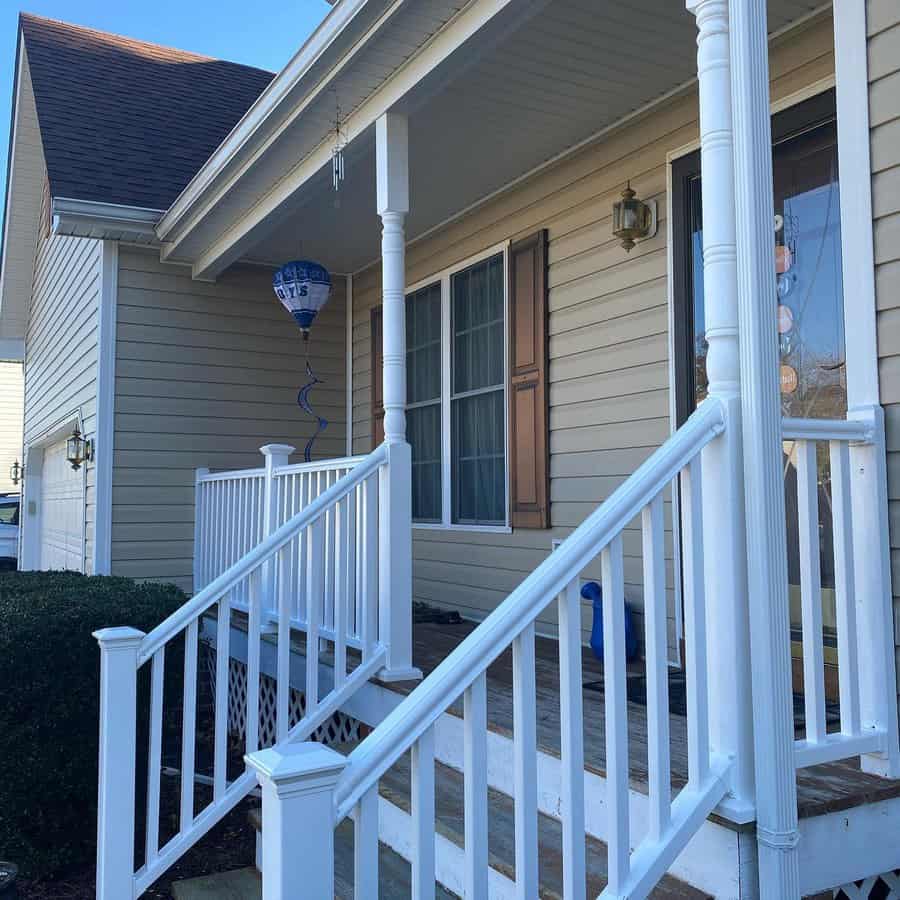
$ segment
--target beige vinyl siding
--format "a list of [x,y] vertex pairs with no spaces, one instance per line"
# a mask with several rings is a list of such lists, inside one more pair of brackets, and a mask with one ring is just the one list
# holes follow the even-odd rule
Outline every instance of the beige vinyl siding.
[[13,361],[7,362],[0,361],[0,493],[18,491],[21,487],[12,484],[9,475],[10,468],[15,460],[22,461],[24,378],[22,363]]
[[[101,286],[102,242],[91,239],[42,234],[39,239],[34,267],[34,281],[26,338],[24,380],[24,442],[26,446],[42,445],[51,434],[58,440],[63,436],[55,433],[78,417],[85,437],[93,437],[96,431],[98,335],[98,315]],[[85,464],[85,526],[84,571],[90,572],[92,567],[94,523],[94,466]],[[45,192],[42,222],[47,214]]]
[[[669,351],[667,283],[666,156],[698,139],[696,96],[692,92],[667,104],[489,202],[408,249],[407,279],[412,284],[501,242],[523,238],[540,228],[549,229],[551,522],[553,531],[516,530],[513,534],[417,529],[414,540],[414,592],[417,599],[457,608],[465,615],[482,618],[549,554],[553,537],[565,537],[670,435]],[[772,97],[778,100],[834,75],[831,17],[824,16],[775,44],[771,53]],[[370,448],[370,309],[380,302],[380,270],[376,265],[354,279],[353,342],[354,364],[354,449],[359,453]],[[611,237],[611,210],[628,178],[641,197],[659,201],[659,233],[627,253]],[[640,535],[634,522],[625,537],[627,599],[641,607]],[[675,588],[670,504],[666,505],[669,591]],[[539,624],[550,633],[555,628],[552,611]],[[670,642],[674,645],[674,621],[670,620]],[[600,575],[596,564],[587,574]]]
[[[236,266],[213,284],[193,281],[188,268],[161,263],[155,254],[122,247],[120,251],[117,315],[115,426],[113,485],[112,573],[175,583],[191,589],[195,471],[199,466],[219,470],[261,466],[260,447],[268,443],[288,443],[297,447],[296,462],[315,426],[296,404],[297,391],[306,381],[304,348],[299,330],[271,291],[272,270],[260,267]],[[330,301],[314,323],[309,344],[312,368],[325,383],[314,388],[311,398],[314,409],[330,422],[315,444],[315,458],[346,455],[345,293],[343,279],[337,278]]]
[[867,9],[871,150],[878,347],[881,398],[886,417],[889,509],[896,641],[900,646],[900,631],[896,624],[900,619],[900,8],[895,0],[868,0]]

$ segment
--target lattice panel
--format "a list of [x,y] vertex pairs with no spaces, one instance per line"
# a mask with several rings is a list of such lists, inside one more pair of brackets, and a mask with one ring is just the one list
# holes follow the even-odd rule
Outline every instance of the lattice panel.
[[900,900],[900,873],[894,872],[871,877],[859,882],[848,884],[834,890],[833,897],[842,900]]
[[[229,665],[228,708],[228,732],[241,740],[246,736],[247,667],[245,663],[231,657]],[[276,680],[262,673],[260,679],[260,722],[259,735],[261,748],[270,746],[275,743],[277,689]],[[313,732],[309,739],[329,745],[353,742],[359,740],[359,722],[338,711],[325,723]],[[291,687],[289,706],[289,723],[292,728],[303,717],[306,709],[305,693]]]

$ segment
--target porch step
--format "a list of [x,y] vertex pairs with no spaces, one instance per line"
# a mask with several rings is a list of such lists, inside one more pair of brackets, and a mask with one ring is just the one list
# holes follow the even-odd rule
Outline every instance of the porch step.
[[[381,897],[396,896],[384,889],[385,884],[398,888],[398,896],[408,897],[410,889],[410,864],[412,831],[409,758],[407,754],[383,777],[379,785],[380,803],[379,820]],[[436,888],[438,898],[463,896],[464,812],[463,799],[464,779],[458,771],[439,763],[435,763],[436,871],[439,882]],[[506,795],[491,789],[488,796],[489,836],[489,863],[492,869],[492,896],[502,897],[513,896],[512,886],[515,876],[514,801]],[[560,821],[540,813],[538,820],[540,898],[544,900],[562,900],[562,837]],[[352,898],[353,848],[353,825],[346,820],[336,831],[336,894]],[[601,893],[607,882],[607,849],[604,842],[585,836],[588,896],[594,897]],[[661,900],[701,900],[709,895],[667,875],[650,895]],[[354,745],[339,745],[332,748],[346,756]],[[261,828],[261,818],[256,810],[250,817],[256,828]]]
[[197,877],[183,880],[173,883],[172,890],[174,900],[261,900],[262,894],[261,877],[255,868],[249,867],[206,876]]

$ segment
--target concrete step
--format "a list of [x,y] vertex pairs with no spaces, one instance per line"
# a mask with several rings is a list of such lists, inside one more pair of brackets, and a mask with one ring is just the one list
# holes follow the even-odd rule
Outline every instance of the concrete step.
[[173,883],[171,892],[176,900],[261,900],[262,895],[261,878],[256,869],[251,867],[183,880]]

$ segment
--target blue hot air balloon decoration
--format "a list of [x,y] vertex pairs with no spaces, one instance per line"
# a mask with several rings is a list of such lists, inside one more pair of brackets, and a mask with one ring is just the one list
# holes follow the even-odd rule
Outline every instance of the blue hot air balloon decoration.
[[304,448],[304,460],[310,463],[313,444],[319,434],[327,428],[328,421],[314,412],[309,400],[309,393],[315,385],[325,383],[313,373],[308,356],[308,345],[310,329],[318,313],[328,300],[331,292],[331,278],[326,268],[312,261],[298,260],[284,264],[273,276],[273,289],[282,304],[292,315],[301,331],[306,349],[306,374],[311,380],[301,388],[298,394],[298,406],[317,420],[317,429]]

